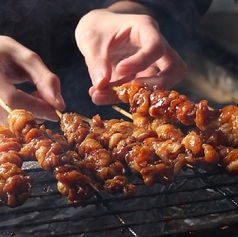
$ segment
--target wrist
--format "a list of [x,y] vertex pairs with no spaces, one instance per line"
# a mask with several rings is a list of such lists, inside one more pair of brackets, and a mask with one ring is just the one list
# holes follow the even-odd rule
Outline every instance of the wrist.
[[143,14],[153,16],[153,11],[144,5],[133,1],[126,0],[122,0],[112,4],[106,8],[108,10],[115,13],[136,14]]

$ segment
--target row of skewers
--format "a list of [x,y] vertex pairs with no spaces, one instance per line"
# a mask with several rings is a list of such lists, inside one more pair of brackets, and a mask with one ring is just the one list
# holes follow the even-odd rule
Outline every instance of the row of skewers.
[[33,115],[28,111],[20,109],[12,110],[2,102],[2,106],[9,112],[8,121],[10,127],[0,126],[0,205],[7,205],[11,207],[22,205],[31,194],[32,181],[30,177],[26,176],[21,168],[22,162],[31,160],[35,160],[41,168],[54,174],[59,192],[68,198],[68,203],[81,203],[92,197],[96,193],[102,189],[113,195],[120,193],[126,196],[134,195],[137,191],[137,187],[128,181],[127,174],[132,172],[140,177],[146,185],[150,186],[157,182],[166,184],[172,182],[183,168],[193,168],[198,166],[208,171],[218,168],[222,168],[232,175],[238,173],[238,125],[238,107],[230,105],[218,110],[211,110],[205,100],[196,104],[188,100],[186,96],[174,91],[161,90],[157,87],[150,89],[147,84],[135,83],[125,84],[116,88],[118,96],[124,103],[129,103],[132,117],[132,122],[121,119],[102,120],[97,114],[86,123],[81,116],[75,113],[58,113],[63,134],[55,134],[43,125],[38,125]]

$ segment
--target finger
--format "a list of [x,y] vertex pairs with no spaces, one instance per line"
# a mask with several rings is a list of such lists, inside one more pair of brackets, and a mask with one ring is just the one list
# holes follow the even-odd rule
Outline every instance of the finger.
[[[32,51],[22,45],[11,38],[7,37],[1,37],[3,43],[5,47],[1,49],[1,53],[6,55],[17,67],[25,72],[28,76],[28,80],[32,82],[37,88],[43,99],[47,101],[50,105],[58,109],[64,109],[65,105],[62,97],[60,91],[60,82],[58,77],[49,70],[38,55]],[[19,83],[26,80],[25,78],[19,78]],[[7,52],[14,52],[14,54],[10,54]],[[5,45],[4,42],[9,42]]]
[[89,90],[89,93],[91,97],[94,104],[99,105],[103,105],[116,104],[121,102],[118,97],[116,93],[116,92],[111,89],[108,89],[98,90],[93,87],[92,86]]
[[179,82],[185,78],[188,72],[188,68],[186,64],[176,51],[174,51],[167,43],[166,52],[157,62],[158,67],[160,70],[158,74],[157,75],[163,88],[168,89],[175,85]]
[[41,97],[37,96],[36,97],[34,93],[32,94],[27,94],[22,91],[17,90],[17,92],[16,96],[20,96],[21,100],[21,104],[23,104],[25,108],[25,109],[30,111],[34,114],[36,118],[43,120],[58,121],[59,119],[55,111],[55,108],[54,108],[47,103]]
[[88,69],[89,74],[92,81],[92,83],[98,90],[105,88],[108,84],[110,80],[111,76],[111,66],[109,62],[106,58],[98,56],[97,58],[89,57],[86,60],[86,62]]
[[175,85],[186,77],[188,70],[186,63],[183,60],[176,51],[171,48],[167,43],[166,46],[163,56],[159,59],[151,66],[147,68],[143,71],[138,73],[137,74],[136,80],[140,80],[141,82],[145,82],[151,86],[159,84],[163,89],[168,89]]
[[93,86],[89,89],[89,94],[91,97],[93,102],[97,105],[106,105],[121,102],[115,92],[112,88],[123,84],[132,81],[135,77],[135,75],[131,75],[124,77],[119,80],[115,81],[116,82],[111,82],[106,85],[108,86],[104,88],[99,90]]
[[188,69],[185,63],[178,63],[177,65],[171,64],[162,71],[161,71],[155,76],[143,76],[145,75],[144,72],[140,74],[140,72],[135,80],[142,83],[147,83],[151,88],[155,85],[160,85],[160,88],[163,89],[169,89],[174,86],[179,82],[185,78],[187,74]]
[[144,70],[147,68],[157,60],[161,57],[162,57],[165,51],[166,47],[166,42],[164,38],[159,31],[157,26],[151,27],[148,28],[148,25],[143,28],[143,25],[142,25],[139,33],[140,35],[139,43],[141,48],[134,54],[118,63],[116,69],[119,75],[123,75],[134,74]]
[[12,106],[12,108],[22,108],[32,112],[37,119],[54,121],[58,121],[58,117],[56,113],[54,108],[52,107],[41,98],[35,96],[31,94],[27,94],[20,90],[16,90],[16,91],[13,96],[9,97],[7,99]]
[[91,77],[92,83],[95,87],[99,89],[103,88],[107,85],[110,80],[111,74],[111,65],[108,59],[108,55],[107,48],[109,44],[107,41],[109,37],[108,38],[104,36],[102,38],[99,33],[94,31],[95,30],[86,30],[85,32],[77,31],[76,29],[75,35],[77,44],[79,49],[85,57],[85,61],[87,65],[90,77]]
[[151,65],[151,66],[147,68],[143,71],[136,74],[136,75],[137,76],[132,79],[143,77],[152,77],[156,76],[159,71],[158,67],[156,64],[155,66]]
[[58,120],[57,116],[55,112],[55,109],[42,99],[31,95],[27,94],[20,90],[17,90],[13,84],[8,79],[4,74],[0,74],[0,88],[7,88],[7,90],[0,90],[0,98],[2,98],[8,105],[11,109],[24,109],[28,110],[33,113],[35,117],[46,120],[56,121]]
[[[33,52],[29,51],[28,51],[24,53],[24,58],[22,52],[19,52],[18,59],[18,65],[26,71],[29,76],[29,80],[35,85],[40,94],[42,98],[43,99],[53,107],[57,109],[62,110],[65,108],[65,103],[63,99],[61,94],[60,81],[58,77],[49,70],[43,62],[38,55]],[[19,61],[20,57],[22,61]]]
[[137,74],[136,80],[138,80],[142,82],[145,82],[151,86],[158,84],[164,89],[168,89],[175,85],[179,82],[185,78],[188,72],[188,69],[186,64],[176,51],[171,50],[170,46],[168,44],[168,49],[167,49],[165,54],[152,66],[151,66],[145,70]]

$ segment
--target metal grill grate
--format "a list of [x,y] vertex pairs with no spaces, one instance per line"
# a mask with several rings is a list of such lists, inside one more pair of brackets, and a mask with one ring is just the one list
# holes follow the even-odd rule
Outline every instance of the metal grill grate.
[[169,185],[165,185],[157,184],[151,187],[146,187],[136,177],[131,177],[138,186],[139,190],[136,196],[129,198],[123,198],[120,196],[112,196],[102,191],[98,196],[93,198],[83,205],[68,205],[66,198],[60,196],[57,190],[55,178],[50,174],[38,168],[35,164],[25,165],[27,174],[32,176],[34,180],[33,190],[31,198],[22,206],[17,208],[13,208],[4,207],[0,208],[0,236],[8,237],[31,236],[58,236],[85,236],[111,236],[135,237],[156,236],[212,236],[235,236],[238,232],[236,226],[238,222],[238,176],[233,177],[223,173],[219,173],[209,174],[202,171],[189,169],[181,173],[173,183]]

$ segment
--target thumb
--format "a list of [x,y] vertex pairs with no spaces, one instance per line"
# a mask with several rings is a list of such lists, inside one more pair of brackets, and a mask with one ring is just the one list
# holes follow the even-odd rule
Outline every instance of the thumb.
[[54,74],[50,72],[49,72],[44,75],[44,80],[38,80],[34,82],[38,92],[39,93],[41,98],[42,98],[50,105],[54,108],[61,110],[65,109],[65,103],[63,98],[62,98],[60,85],[60,81],[58,77]]
[[77,27],[75,33],[76,42],[79,49],[83,55],[85,59],[86,64],[88,68],[88,71],[92,81],[93,86],[98,89],[105,88],[110,80],[111,76],[111,65],[109,59],[108,53],[109,37],[107,38],[94,30],[95,29],[85,29],[84,31],[79,27]]
[[98,90],[105,88],[108,84],[111,78],[111,67],[109,62],[107,59],[107,58],[100,56],[95,56],[93,57],[85,58],[86,63],[88,67],[89,74],[91,78],[93,86],[97,89],[100,89]]
[[19,66],[24,69],[29,76],[29,79],[32,84],[35,85],[39,93],[44,100],[50,105],[54,108],[61,110],[65,109],[65,104],[61,94],[60,81],[60,80],[55,74],[50,71],[37,54],[33,53],[29,54],[32,55],[30,59],[25,57],[24,59],[18,61]]

